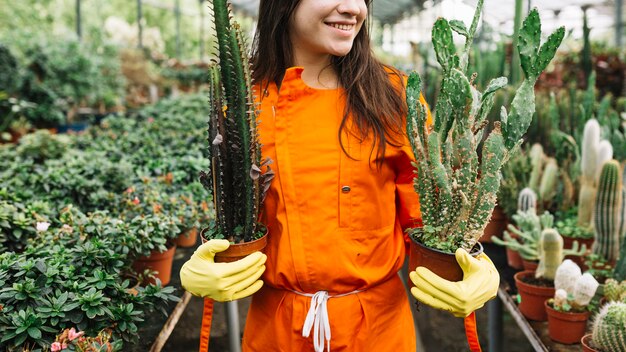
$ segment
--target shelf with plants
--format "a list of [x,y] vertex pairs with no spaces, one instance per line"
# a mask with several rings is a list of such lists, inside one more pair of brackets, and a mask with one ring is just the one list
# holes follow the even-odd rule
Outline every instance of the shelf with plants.
[[[70,329],[87,341],[99,338],[131,348],[141,332],[146,343],[159,332],[146,332],[163,324],[166,315],[150,313],[154,309],[168,314],[181,293],[178,277],[172,277],[173,286],[164,286],[149,273],[131,270],[138,257],[163,249],[185,229],[213,218],[211,196],[197,180],[198,172],[207,166],[203,145],[206,110],[205,97],[199,94],[165,101],[131,115],[110,116],[101,125],[76,135],[56,135],[43,131],[25,135],[17,145],[0,145],[1,164],[0,189],[0,304],[6,315],[0,321],[1,349],[23,346],[50,348],[57,336],[67,344]],[[146,281],[131,294],[129,278],[138,283]],[[183,250],[182,260],[190,255],[193,249]]]

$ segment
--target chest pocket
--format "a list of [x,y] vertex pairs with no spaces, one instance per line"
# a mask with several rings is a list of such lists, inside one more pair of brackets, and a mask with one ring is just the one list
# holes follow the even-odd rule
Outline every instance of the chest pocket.
[[340,163],[338,191],[339,205],[339,227],[356,231],[368,231],[391,227],[395,224],[396,207],[395,200],[395,173],[386,161],[380,169],[376,167],[376,150],[371,151],[371,143],[361,142],[353,136],[347,138],[347,143],[344,139],[344,146],[349,156],[342,152]]

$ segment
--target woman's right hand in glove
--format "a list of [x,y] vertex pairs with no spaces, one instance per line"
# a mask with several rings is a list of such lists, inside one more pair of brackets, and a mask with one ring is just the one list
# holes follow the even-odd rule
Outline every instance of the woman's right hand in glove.
[[227,240],[218,240],[214,239],[207,242],[199,247],[181,269],[180,274],[181,282],[184,289],[197,296],[208,298],[221,302],[235,300],[252,295],[262,287],[263,283],[259,278],[265,270],[266,255],[260,252],[255,252],[237,261],[229,263],[214,263],[215,253],[225,251],[230,245]]

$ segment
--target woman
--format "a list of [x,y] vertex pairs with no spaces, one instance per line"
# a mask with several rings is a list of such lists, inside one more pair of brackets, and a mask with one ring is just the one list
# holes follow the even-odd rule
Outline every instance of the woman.
[[[276,174],[265,200],[262,222],[269,227],[267,254],[255,253],[235,263],[213,264],[213,254],[229,247],[227,241],[211,241],[201,246],[181,270],[182,285],[191,293],[221,301],[240,298],[254,294],[246,323],[243,345],[245,351],[369,351],[411,351],[415,349],[415,333],[408,300],[398,274],[406,256],[404,230],[420,223],[419,202],[412,185],[414,157],[405,134],[403,118],[406,114],[402,77],[396,70],[384,66],[372,56],[366,22],[370,0],[261,0],[253,57],[253,72],[261,110],[259,129],[263,155],[275,161],[272,167]],[[466,272],[464,280],[457,283],[445,281],[423,267],[411,273],[413,295],[425,303],[463,317],[495,296],[499,280],[496,270],[485,255],[476,260],[460,249],[457,259]]]

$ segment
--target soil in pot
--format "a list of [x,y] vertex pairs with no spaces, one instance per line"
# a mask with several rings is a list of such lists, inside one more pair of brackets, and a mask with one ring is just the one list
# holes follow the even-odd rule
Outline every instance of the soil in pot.
[[548,302],[550,300],[546,300],[544,303],[548,318],[548,325],[549,335],[552,340],[564,344],[575,344],[580,342],[581,338],[585,335],[588,319],[590,315],[589,311],[581,312],[564,312],[555,310]]
[[[147,269],[157,272],[155,278],[159,278],[163,286],[169,284],[171,277],[171,272],[176,245],[172,243],[165,252],[153,251],[149,256],[138,258],[133,264],[133,268],[136,272],[141,273]],[[155,284],[155,279],[150,279],[148,283]]]
[[555,292],[554,283],[549,280],[535,278],[535,271],[523,271],[515,274],[514,277],[521,300],[519,306],[520,311],[527,319],[539,321],[547,321],[547,315],[544,303],[546,300],[553,297]]
[[587,334],[583,336],[580,341],[583,348],[583,352],[600,352],[592,346],[592,334]]
[[[443,278],[450,281],[461,281],[463,278],[463,272],[456,260],[454,253],[449,253],[428,247],[412,239],[410,244],[409,265],[409,271],[412,271],[420,265],[429,269],[434,273]],[[471,256],[476,256],[483,252],[483,247],[478,241],[471,252]]]
[[[243,243],[231,244],[226,251],[216,253],[215,258],[215,262],[233,262],[243,258],[252,253],[259,251],[263,252],[267,244],[267,229],[265,233],[261,238],[252,241]],[[207,227],[201,231],[201,239],[203,244],[208,241],[203,234],[207,231]]]

